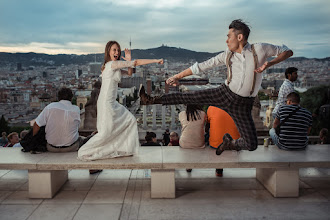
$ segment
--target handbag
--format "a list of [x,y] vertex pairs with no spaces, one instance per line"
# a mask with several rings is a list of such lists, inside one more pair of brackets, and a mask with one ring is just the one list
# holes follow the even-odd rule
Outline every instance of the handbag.
[[280,123],[275,129],[275,133],[279,136],[280,132],[280,128],[288,119],[289,118],[300,109],[300,106],[299,106],[294,110]]
[[47,146],[46,148],[47,142],[47,141],[45,137],[46,133],[45,132],[45,126],[42,126],[38,132],[34,137],[33,134],[33,129],[30,130],[24,137],[20,142],[20,143],[22,147],[22,152],[43,152],[47,151]]

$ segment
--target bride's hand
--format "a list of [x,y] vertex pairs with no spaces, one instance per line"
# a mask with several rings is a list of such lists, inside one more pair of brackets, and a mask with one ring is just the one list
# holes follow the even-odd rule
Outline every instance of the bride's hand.
[[164,63],[163,59],[159,59],[161,60],[158,60],[158,64],[163,64]]
[[125,47],[124,53],[125,51],[125,57],[122,56],[122,58],[126,61],[131,61],[131,50],[130,50],[126,48]]

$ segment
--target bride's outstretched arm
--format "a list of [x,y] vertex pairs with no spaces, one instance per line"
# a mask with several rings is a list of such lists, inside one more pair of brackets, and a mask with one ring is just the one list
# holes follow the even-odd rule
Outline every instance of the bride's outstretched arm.
[[134,65],[137,66],[139,66],[149,64],[156,63],[163,64],[163,59],[138,59],[134,61]]
[[136,59],[138,60],[130,61],[113,61],[110,68],[115,69],[130,68],[134,68],[135,66],[139,66],[149,64],[156,63],[163,64],[163,59]]

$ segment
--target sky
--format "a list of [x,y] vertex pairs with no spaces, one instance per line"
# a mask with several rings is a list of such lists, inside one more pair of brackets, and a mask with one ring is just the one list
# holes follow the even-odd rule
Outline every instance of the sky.
[[122,48],[129,48],[130,38],[132,43],[132,49],[146,49],[158,47],[164,44],[173,47],[178,47],[201,52],[218,52],[226,49],[226,36],[228,32],[228,27],[232,20],[243,19],[251,28],[249,43],[255,43],[262,42],[280,45],[284,44],[294,51],[294,57],[322,58],[330,57],[330,0],[324,0],[116,0],[0,0],[0,52],[30,52],[54,54],[80,54],[103,53],[106,43],[110,40],[115,40],[119,42]]

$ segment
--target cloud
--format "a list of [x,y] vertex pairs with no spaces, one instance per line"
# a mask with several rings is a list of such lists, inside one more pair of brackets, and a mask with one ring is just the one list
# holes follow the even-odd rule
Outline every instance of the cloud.
[[46,43],[36,42],[30,42],[32,43],[24,44],[15,44],[1,45],[0,47],[0,51],[3,52],[34,52],[50,54],[84,54],[91,53],[95,52],[95,48],[99,48],[100,50],[104,48],[104,45],[91,42],[83,42],[79,43],[73,42],[69,42],[65,44]]
[[[316,46],[319,52],[313,52],[314,56],[322,57],[329,56],[330,22],[330,2],[326,0],[294,0],[290,1],[284,0],[235,0],[229,1],[207,0],[161,0],[157,1],[149,0],[125,0],[121,1],[109,0],[59,0],[55,1],[33,0],[26,1],[16,0],[0,1],[0,50],[13,48],[18,52],[21,46],[25,50],[32,49],[36,52],[45,51],[65,51],[69,53],[84,53],[103,52],[105,43],[110,40],[118,40],[123,48],[129,46],[129,41],[131,37],[134,49],[143,49],[160,46],[162,44],[190,49],[192,50],[213,52],[224,50],[226,46],[225,42],[229,24],[233,19],[242,18],[251,25],[250,42],[265,42],[277,44],[285,44],[291,48],[298,48],[303,55],[308,57],[311,53],[302,47],[310,48],[305,42],[312,43],[319,40],[326,44],[322,46]],[[52,48],[47,44],[58,45]]]

